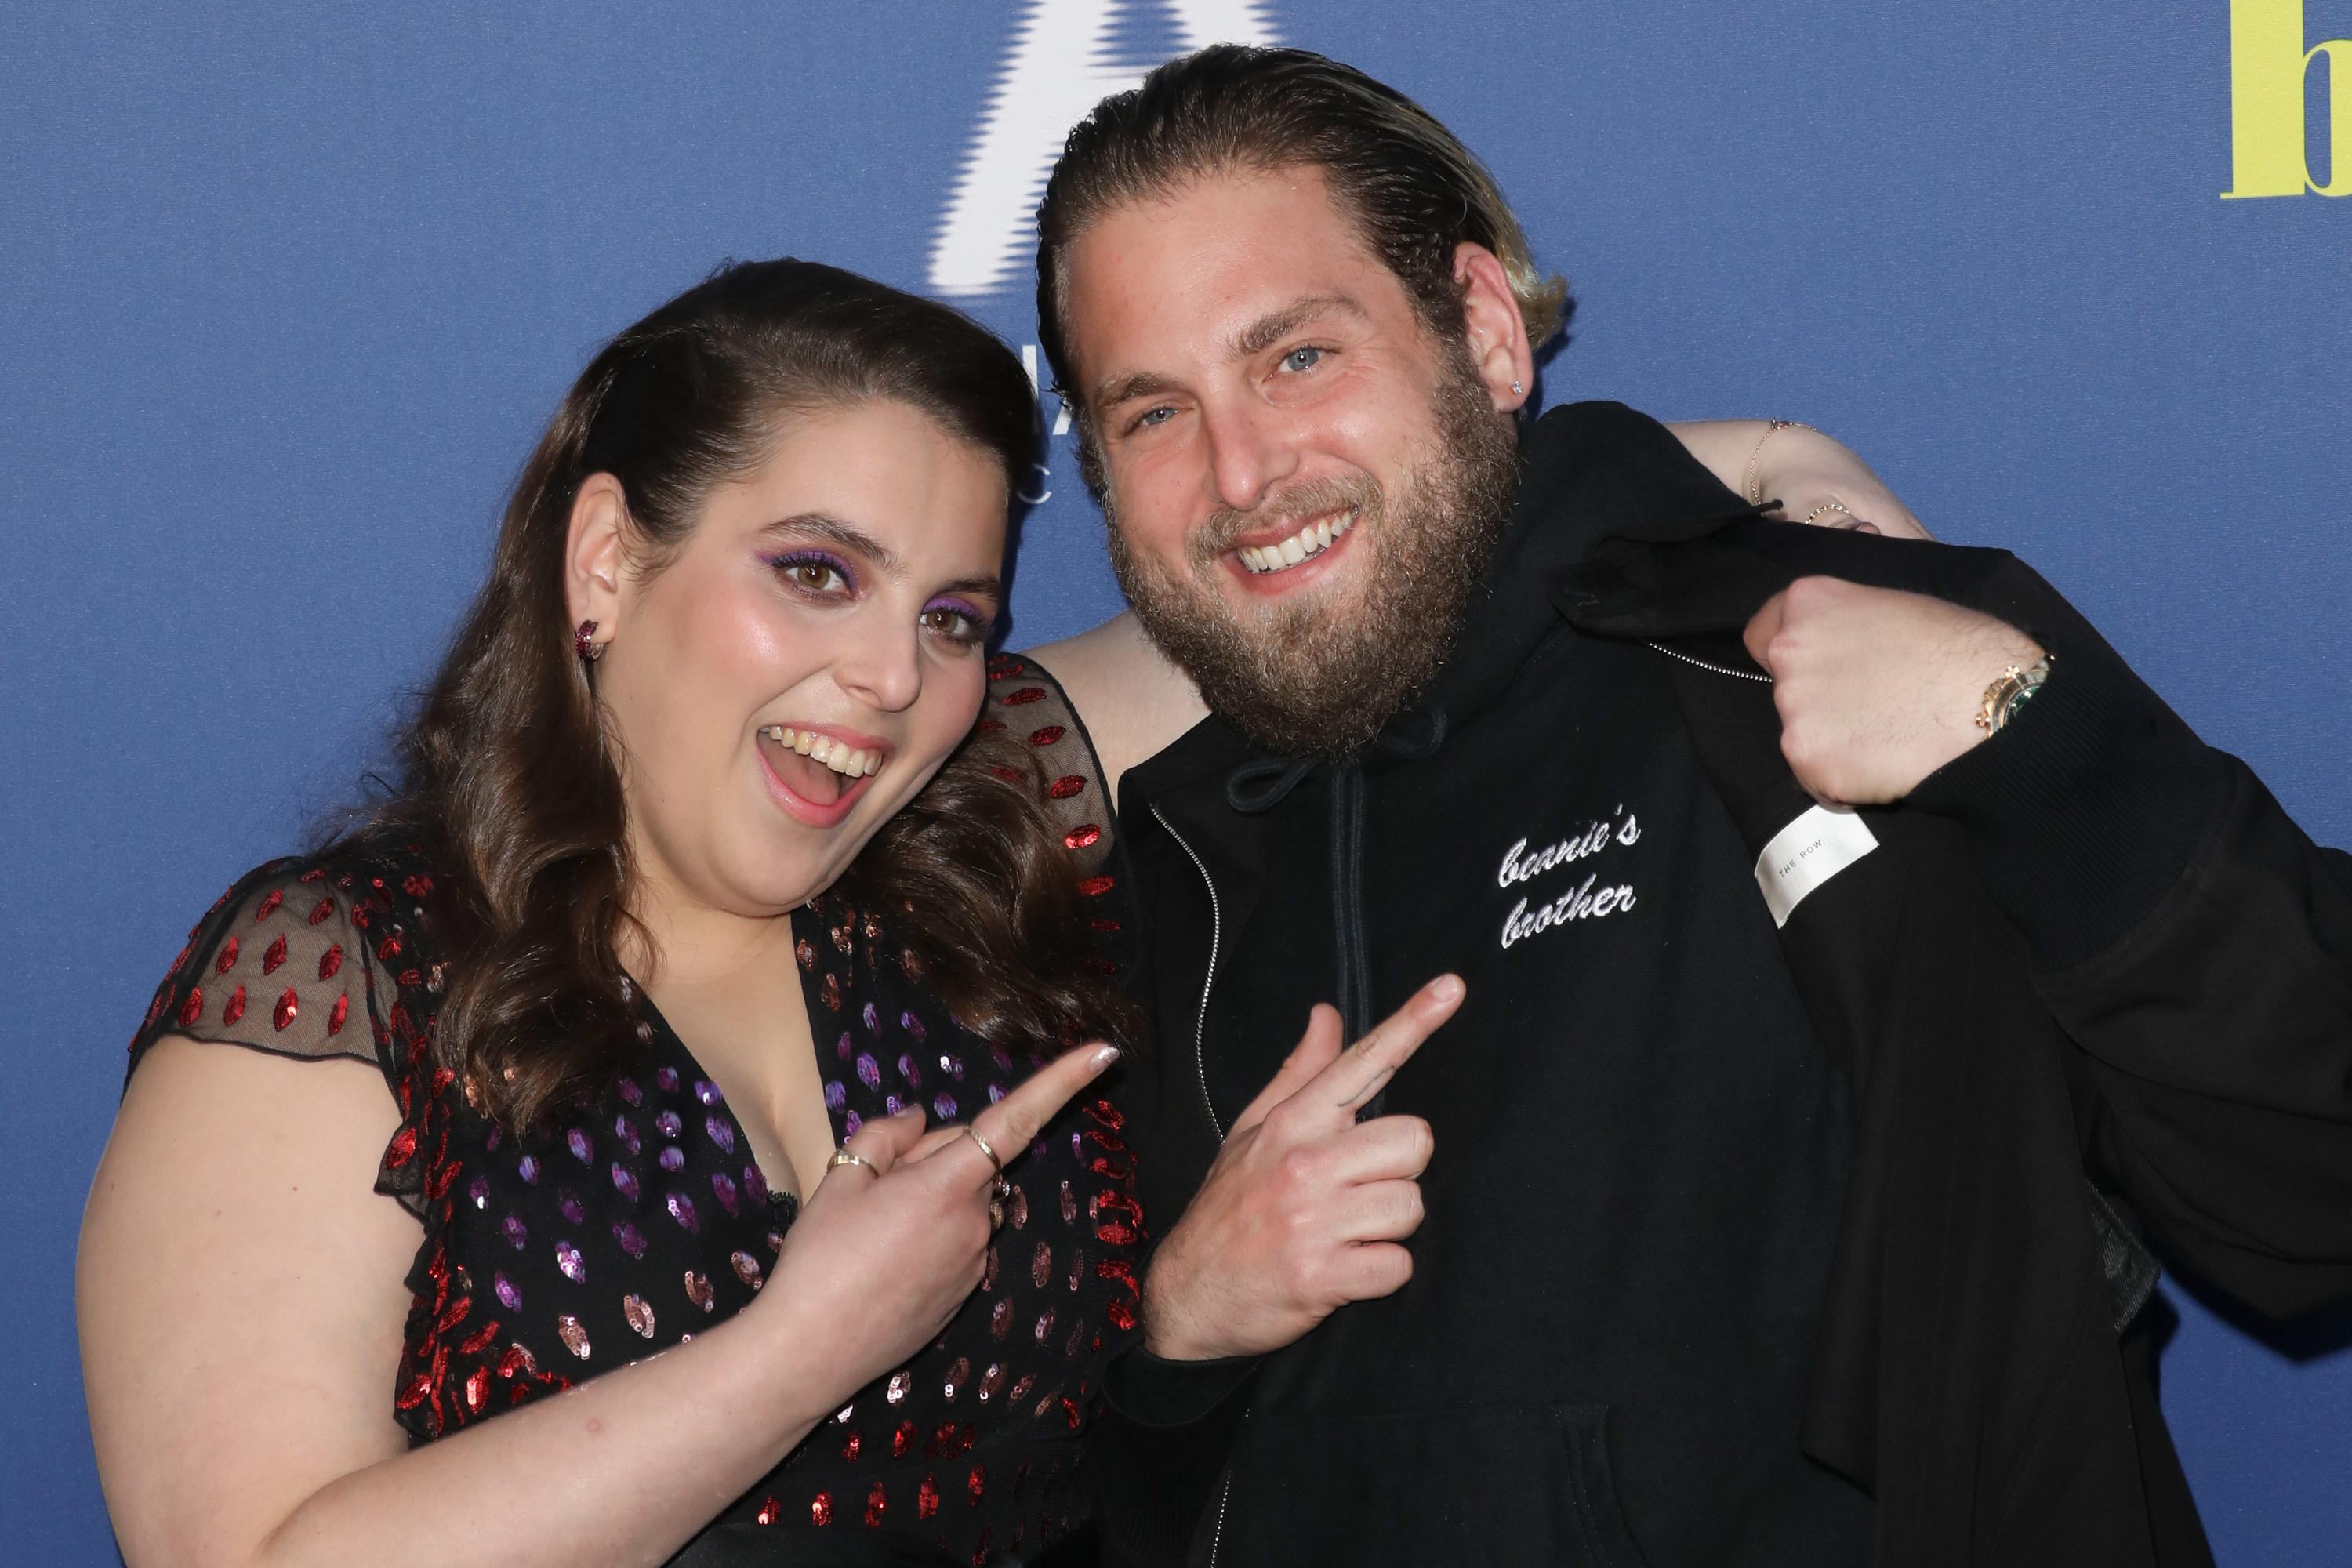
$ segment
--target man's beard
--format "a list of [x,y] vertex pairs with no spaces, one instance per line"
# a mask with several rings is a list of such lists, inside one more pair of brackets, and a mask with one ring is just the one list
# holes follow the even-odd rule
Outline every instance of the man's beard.
[[[1187,537],[1187,572],[1128,550],[1108,493],[1104,498],[1114,572],[1150,637],[1196,681],[1206,705],[1257,746],[1276,755],[1339,757],[1358,752],[1424,692],[1450,656],[1504,531],[1518,483],[1516,436],[1462,353],[1452,357],[1433,403],[1437,450],[1412,467],[1400,494],[1391,497],[1368,474],[1311,481],[1280,491],[1251,513],[1220,510]],[[1297,526],[1341,509],[1355,509],[1355,548],[1372,552],[1358,569],[1364,587],[1355,603],[1330,604],[1315,591],[1245,617],[1237,616],[1213,585],[1234,540],[1280,519]]]

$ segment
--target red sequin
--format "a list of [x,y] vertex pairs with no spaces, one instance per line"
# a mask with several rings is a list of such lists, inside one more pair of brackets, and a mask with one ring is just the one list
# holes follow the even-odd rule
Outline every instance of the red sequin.
[[1025,687],[1009,693],[1000,701],[1006,706],[1029,704],[1044,700],[1047,694],[1045,689],[1040,687]]
[[1017,770],[1003,766],[992,766],[990,770],[993,775],[1008,783],[1022,783],[1024,775]]
[[991,681],[1002,680],[1026,673],[1026,665],[1022,659],[1009,656],[1003,656],[991,662],[989,668]]
[[1106,1319],[1117,1329],[1122,1331],[1133,1331],[1138,1321],[1135,1314],[1124,1300],[1114,1299],[1106,1308]]
[[1049,797],[1057,800],[1072,798],[1082,793],[1087,788],[1087,781],[1084,775],[1072,774],[1064,776],[1055,781],[1048,789]]
[[1000,733],[1005,730],[1006,726],[1003,721],[991,719],[983,719],[975,725],[976,732],[982,734]]
[[296,990],[289,985],[283,993],[273,1009],[272,1019],[275,1029],[281,1032],[299,1016],[299,1008]]
[[939,1504],[939,1490],[934,1479],[928,1474],[920,1483],[918,1495],[918,1517],[928,1521],[937,1514]]
[[1109,891],[1115,885],[1115,879],[1108,875],[1099,875],[1080,879],[1077,885],[1082,896],[1096,897]]
[[272,889],[263,899],[256,909],[254,919],[257,923],[277,910],[283,902],[283,889]]
[[918,1432],[915,1423],[910,1419],[902,1422],[894,1432],[892,1441],[892,1458],[904,1458],[913,1447],[917,1439]]
[[323,922],[335,912],[336,903],[332,895],[323,895],[308,918],[309,924],[315,926]]
[[867,1494],[865,1511],[866,1521],[869,1527],[879,1528],[887,1516],[887,1494],[883,1484],[877,1480]]
[[985,1463],[974,1463],[967,1479],[966,1488],[971,1506],[977,1507],[982,1500],[986,1483]]
[[402,886],[404,891],[413,899],[423,900],[432,892],[434,885],[429,877],[419,874],[410,876],[404,879]]
[[417,1139],[417,1130],[414,1125],[404,1127],[387,1145],[383,1162],[386,1167],[395,1169],[404,1166],[415,1155]]
[[245,1013],[247,1005],[247,994],[245,986],[239,985],[234,991],[224,1009],[223,1021],[224,1026],[233,1025],[239,1021]]
[[853,1462],[858,1458],[862,1448],[862,1436],[859,1432],[853,1430],[849,1434],[844,1443],[841,1451],[844,1460]]
[[814,1525],[820,1526],[829,1525],[833,1519],[833,1500],[829,1491],[820,1491],[811,1502],[811,1521]]
[[402,952],[399,937],[395,934],[386,937],[379,946],[377,955],[380,960],[388,963]]
[[263,961],[263,971],[265,975],[272,973],[287,961],[288,944],[286,937],[280,934],[266,951]]
[[318,973],[321,981],[331,979],[339,971],[342,962],[342,951],[340,944],[336,942],[320,958]]
[[331,1012],[328,1026],[328,1035],[332,1036],[340,1032],[347,1020],[350,1005],[350,994],[346,992],[339,996]]
[[467,1376],[465,1385],[465,1398],[469,1412],[479,1413],[487,1403],[488,1373],[487,1368],[478,1367]]
[[773,1525],[782,1516],[781,1507],[776,1499],[772,1496],[765,1500],[761,1508],[755,1517],[755,1522],[763,1526]]
[[1106,933],[1117,932],[1122,929],[1121,923],[1117,920],[1106,917],[1095,917],[1088,921],[1090,929],[1096,931]]
[[183,1027],[193,1026],[201,1017],[204,1003],[204,996],[201,988],[192,988],[177,1015],[177,1022]]
[[231,935],[223,945],[215,960],[215,973],[226,974],[236,963],[240,945],[238,938]]
[[1049,746],[1060,741],[1067,733],[1066,726],[1049,725],[1032,732],[1028,737],[1029,743],[1038,747]]
[[1097,824],[1086,824],[1066,835],[1065,839],[1066,847],[1075,850],[1086,848],[1098,842],[1101,837],[1101,829]]

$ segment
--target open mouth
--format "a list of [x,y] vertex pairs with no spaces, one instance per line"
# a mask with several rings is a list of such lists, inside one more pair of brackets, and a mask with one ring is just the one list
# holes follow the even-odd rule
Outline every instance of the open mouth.
[[1328,550],[1355,525],[1358,512],[1352,508],[1319,518],[1300,528],[1295,534],[1276,543],[1263,546],[1243,545],[1234,552],[1245,570],[1255,575],[1272,574],[1291,569]]
[[823,731],[777,724],[761,727],[756,733],[763,742],[762,754],[781,783],[810,805],[822,809],[841,805],[868,779],[878,774],[890,760],[887,747],[860,748]]

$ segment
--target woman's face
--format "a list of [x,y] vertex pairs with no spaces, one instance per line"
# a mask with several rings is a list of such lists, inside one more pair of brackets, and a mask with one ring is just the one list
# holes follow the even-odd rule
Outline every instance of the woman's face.
[[831,885],[881,824],[918,792],[971,727],[985,689],[983,639],[1000,610],[1007,494],[998,462],[903,404],[877,402],[792,417],[759,469],[711,493],[683,547],[650,575],[622,558],[597,683],[620,753],[633,853],[657,896],[743,915],[775,915]]

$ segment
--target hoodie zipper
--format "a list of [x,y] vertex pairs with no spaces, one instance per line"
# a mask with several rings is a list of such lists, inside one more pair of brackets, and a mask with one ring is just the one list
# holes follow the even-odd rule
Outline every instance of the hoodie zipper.
[[1150,808],[1151,814],[1192,860],[1206,885],[1212,904],[1213,924],[1212,947],[1196,1022],[1195,1039],[1196,1077],[1204,1110],[1220,1144],[1225,1140],[1225,1130],[1216,1114],[1206,1083],[1204,1051],[1204,1025],[1210,992],[1213,984],[1221,946],[1222,913],[1216,888],[1202,859],[1154,804]]
[[1654,642],[1646,645],[1667,657],[1712,673],[1773,685],[1772,678],[1768,675],[1738,669],[1705,661]]

